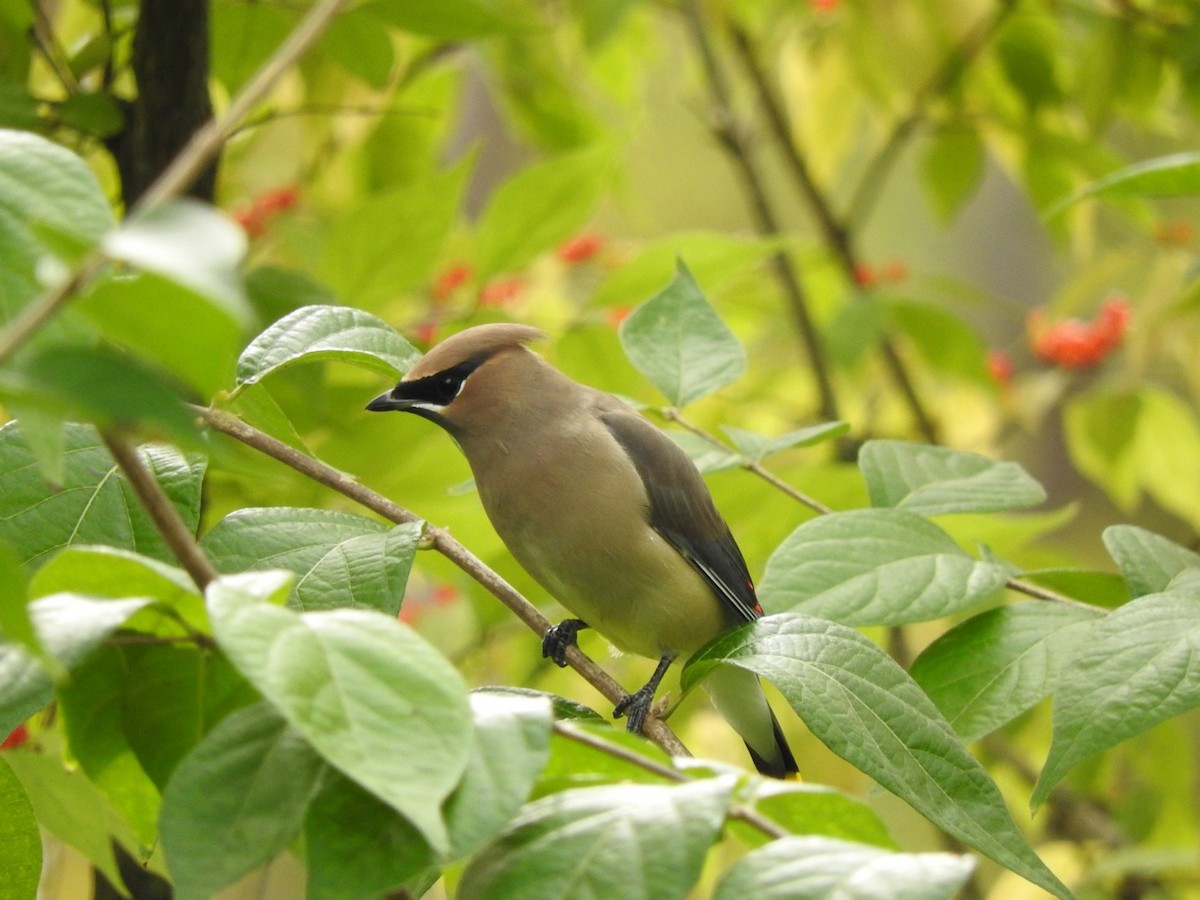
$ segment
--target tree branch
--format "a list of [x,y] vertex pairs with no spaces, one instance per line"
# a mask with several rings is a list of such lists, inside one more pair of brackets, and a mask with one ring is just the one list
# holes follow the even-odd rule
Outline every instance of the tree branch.
[[[353,500],[366,508],[395,523],[422,523],[424,527],[422,545],[436,550],[491,593],[535,633],[542,637],[552,624],[515,589],[446,531],[424,522],[419,516],[359,483],[351,477],[318,460],[304,454],[226,413],[209,408],[193,407],[209,426],[282,463]],[[627,692],[604,670],[578,648],[568,647],[566,658],[571,667],[615,705],[627,696]],[[643,734],[672,756],[691,756],[686,747],[666,724],[652,714],[646,718]]]
[[[753,86],[776,143],[782,154],[787,168],[815,218],[824,240],[831,250],[849,284],[853,285],[856,297],[865,298],[857,286],[856,274],[858,263],[850,229],[838,219],[826,197],[817,185],[786,118],[782,102],[773,89],[757,58],[757,53],[749,35],[735,24],[730,24],[734,45]],[[920,434],[930,443],[939,443],[938,428],[920,398],[904,363],[891,339],[884,334],[879,343],[885,364],[911,413]]]
[[[758,232],[763,235],[774,237],[781,235],[781,228],[770,202],[764,180],[735,120],[727,80],[707,35],[697,0],[685,0],[684,13],[692,39],[703,64],[712,105],[713,120],[711,127],[719,145],[725,150],[741,179]],[[827,420],[839,419],[838,406],[820,336],[810,313],[804,288],[788,254],[781,249],[772,255],[771,262],[788,302],[788,307],[808,357],[817,384],[820,416]]]
[[833,511],[830,507],[786,483],[756,461],[743,457],[733,448],[716,436],[696,425],[686,418],[674,407],[663,409],[663,414],[666,419],[676,423],[686,430],[728,453],[733,453],[741,458],[741,466],[755,474],[791,498],[820,514],[827,514]]
[[174,555],[201,591],[218,575],[199,546],[194,536],[161,486],[146,466],[134,447],[121,436],[111,431],[103,431],[101,437],[160,534]]
[[[684,773],[642,756],[622,746],[609,742],[557,720],[553,726],[553,733],[628,763],[665,779],[678,783],[695,781]],[[727,811],[727,817],[741,821],[755,828],[768,837],[774,839],[788,836],[791,832],[744,803],[734,802]]]
[[[193,135],[190,141],[141,197],[130,215],[149,210],[185,191],[216,155],[227,138],[255,105],[263,100],[286,70],[318,39],[347,0],[319,0],[233,101],[224,115],[211,120]],[[23,309],[0,335],[0,363],[5,360],[69,301],[74,294],[88,284],[103,267],[104,258],[99,249],[95,249],[78,262],[68,276]]]

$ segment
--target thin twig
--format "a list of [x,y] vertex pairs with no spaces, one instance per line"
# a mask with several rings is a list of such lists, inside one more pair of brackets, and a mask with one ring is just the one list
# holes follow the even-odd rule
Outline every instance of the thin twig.
[[[791,486],[757,462],[741,456],[735,449],[720,438],[687,419],[674,406],[662,409],[662,416],[725,452],[741,457],[741,466],[761,478],[786,495],[821,515],[831,514],[835,511],[830,507]],[[1012,590],[1040,600],[1065,604],[1095,611],[1106,612],[1103,608],[1080,601],[1060,593],[1017,578],[1009,578],[1004,585]]]
[[817,185],[800,146],[787,120],[782,102],[771,85],[760,63],[752,40],[747,32],[735,22],[731,21],[729,27],[734,47],[755,90],[762,109],[789,171],[799,190],[808,203],[826,243],[845,267],[852,273],[856,260],[849,231],[838,219],[825,195]]
[[[783,233],[770,201],[765,182],[735,120],[728,84],[707,34],[697,0],[685,0],[684,11],[691,36],[702,61],[712,106],[712,130],[720,146],[724,149],[736,168],[748,198],[756,227],[760,234],[774,237]],[[789,255],[782,249],[772,255],[771,262],[788,302],[788,306],[808,357],[817,384],[820,415],[827,420],[839,419],[838,406],[821,338],[810,313],[804,288]]]
[[[528,600],[445,530],[430,525],[410,511],[364,486],[348,475],[283,443],[228,414],[211,408],[193,407],[194,411],[211,427],[267,455],[349,498],[386,519],[398,523],[419,523],[425,526],[421,545],[438,551],[498,599],[537,635],[543,636],[552,624]],[[568,647],[566,658],[571,667],[615,705],[627,696],[627,692],[604,670],[578,648]],[[642,733],[672,756],[691,756],[690,752],[664,722],[651,714],[646,720]]]
[[967,67],[982,51],[1017,5],[1016,0],[1000,0],[999,7],[968,32],[964,39],[950,51],[929,79],[913,95],[907,113],[895,122],[888,136],[867,164],[853,193],[844,220],[851,228],[865,220],[881,195],[880,188],[905,145],[925,119],[930,103],[954,85]]
[[[306,15],[233,101],[223,115],[210,121],[196,132],[189,142],[153,183],[130,212],[130,216],[152,209],[186,190],[218,153],[229,135],[253,108],[266,97],[282,75],[320,36],[347,0],[320,0]],[[30,336],[58,312],[74,295],[97,275],[105,263],[102,251],[96,248],[77,263],[67,277],[24,308],[0,335],[0,362],[4,361]]]
[[[841,268],[846,281],[855,287],[855,296],[865,298],[866,294],[857,288],[856,275],[858,264],[850,229],[838,219],[826,197],[817,185],[788,123],[781,101],[772,87],[759,61],[751,37],[737,25],[730,25],[734,45],[755,90],[773,136],[782,153],[787,168],[813,213],[823,237]],[[898,387],[922,437],[930,443],[939,443],[938,428],[916,390],[905,364],[891,339],[885,335],[880,339],[880,348],[888,371]]]
[[[609,742],[557,720],[552,727],[556,734],[643,769],[662,778],[678,783],[695,781],[684,773],[638,754],[620,745]],[[727,812],[728,818],[740,820],[771,838],[782,838],[792,833],[746,804],[736,802],[731,804]]]
[[80,88],[78,81],[70,68],[69,62],[54,34],[53,25],[40,0],[32,0],[34,19],[32,31],[35,42],[59,81],[69,94],[77,93]]
[[833,511],[830,507],[802,492],[780,479],[756,461],[743,456],[719,438],[688,420],[675,407],[669,407],[661,411],[664,417],[725,452],[739,455],[741,466],[769,483],[774,487],[798,502],[821,514],[827,514]]
[[201,591],[217,577],[217,573],[197,543],[194,535],[183,520],[178,511],[132,445],[124,437],[106,430],[101,434],[107,448],[136,494],[142,505],[173,554]]

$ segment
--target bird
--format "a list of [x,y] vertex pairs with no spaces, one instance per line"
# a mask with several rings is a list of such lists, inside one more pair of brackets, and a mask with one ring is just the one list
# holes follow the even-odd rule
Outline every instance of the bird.
[[[672,663],[738,625],[763,615],[746,562],[699,472],[687,454],[662,431],[620,398],[572,380],[526,346],[547,336],[541,329],[514,323],[492,323],[467,328],[432,347],[393,388],[367,403],[367,411],[403,411],[429,420],[448,432],[468,460],[485,513],[515,560],[573,615],[546,631],[541,653],[561,667],[580,630],[592,627],[620,651],[659,661],[649,682],[616,705],[614,717],[627,716],[627,730],[641,732],[659,685]],[[778,778],[792,777],[799,768],[755,674],[730,664],[717,667],[703,682],[718,711],[741,736],[759,773]]]

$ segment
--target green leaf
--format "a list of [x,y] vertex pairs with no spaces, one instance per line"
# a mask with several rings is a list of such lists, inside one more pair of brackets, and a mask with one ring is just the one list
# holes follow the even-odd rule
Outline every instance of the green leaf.
[[343,607],[378,610],[394,616],[398,613],[422,528],[421,524],[388,525],[362,516],[330,510],[276,507],[240,509],[223,518],[204,537],[200,544],[218,571],[230,575],[241,571],[283,568],[300,576],[289,605],[302,611]]
[[8,546],[0,544],[0,638],[19,644],[34,656],[41,656],[43,651],[34,629],[27,606],[28,588],[28,578],[17,556]]
[[392,37],[379,19],[371,14],[369,5],[349,9],[334,19],[321,38],[320,49],[346,71],[361,79],[377,90],[386,89],[395,61]]
[[739,237],[717,232],[679,232],[662,237],[640,248],[635,257],[609,273],[593,294],[590,301],[593,306],[604,307],[629,305],[655,293],[676,274],[679,259],[685,259],[695,280],[710,285],[717,285],[757,264],[784,245],[780,241]]
[[1021,575],[1021,579],[1093,606],[1111,608],[1122,605],[1131,599],[1130,593],[1122,577],[1114,573],[1086,569],[1066,568],[1054,568],[1024,571]]
[[668,900],[686,897],[699,876],[708,850],[718,837],[730,799],[731,783],[723,778],[670,786],[648,785],[617,785],[564,791],[528,804],[499,839],[472,859],[465,872],[457,894],[461,900],[520,898],[524,900],[546,900],[568,896],[620,897],[624,900]]
[[946,376],[967,380],[991,389],[994,384],[986,368],[986,346],[977,332],[965,321],[959,312],[948,310],[932,303],[889,298],[885,308],[887,326],[893,331],[903,333],[933,370]]
[[180,442],[197,444],[198,436],[193,417],[185,407],[179,394],[157,373],[127,354],[109,348],[69,345],[44,347],[24,356],[16,365],[0,370],[0,397],[14,399],[27,406],[48,410],[64,418],[88,420],[106,428],[137,423],[160,429]]
[[31,804],[38,825],[63,842],[75,848],[114,884],[122,884],[114,854],[114,838],[126,847],[137,846],[129,829],[114,812],[106,799],[77,767],[66,768],[60,752],[43,753],[29,752],[8,753],[3,757],[20,781]]
[[786,449],[811,446],[846,434],[849,430],[849,424],[845,422],[835,421],[799,429],[772,438],[731,426],[721,426],[723,430],[733,443],[738,452],[752,461],[760,462],[768,456]]
[[934,131],[921,158],[922,183],[935,213],[942,224],[951,222],[977,191],[985,173],[986,157],[983,143],[976,129],[960,124],[952,124]]
[[825,900],[834,896],[841,900],[875,900],[884,896],[892,900],[953,900],[975,868],[973,858],[945,853],[896,853],[865,845],[826,837],[808,836],[791,836],[779,839],[748,854],[737,862],[722,879],[713,895],[714,900],[740,900],[749,896],[759,900]]
[[58,688],[58,699],[72,753],[92,781],[106,796],[114,807],[131,826],[141,846],[152,846],[156,840],[158,814],[161,800],[158,788],[145,772],[124,734],[121,713],[123,694],[129,681],[126,658],[120,647],[105,646],[100,648],[72,673],[73,677]]
[[1148,530],[1130,525],[1116,525],[1105,529],[1102,536],[1106,549],[1117,563],[1133,598],[1165,591],[1173,580],[1184,571],[1193,570],[1200,571],[1200,555]]
[[1200,195],[1200,152],[1183,152],[1128,165],[1090,183],[1079,190],[1051,204],[1042,214],[1043,221],[1054,218],[1081,200],[1091,197],[1151,197],[1158,198]]
[[1068,401],[1063,412],[1063,430],[1071,460],[1082,473],[1104,489],[1117,505],[1127,509],[1132,507],[1137,500],[1141,475],[1137,457],[1138,423],[1143,403],[1141,396],[1132,392],[1115,394],[1104,391],[1093,391]]
[[989,610],[958,625],[935,640],[914,662],[909,672],[963,739],[971,742],[995,730],[1045,698],[1054,688],[1063,659],[1070,654],[1078,632],[1071,627],[1098,617],[1102,612],[1071,604],[1031,601]]
[[326,773],[322,789],[310,805],[305,821],[307,875],[306,900],[359,900],[407,887],[411,896],[421,896],[440,874],[436,855],[417,829],[391,807],[349,779],[334,771]]
[[246,252],[245,232],[226,216],[211,207],[189,199],[176,199],[137,214],[105,237],[102,247],[106,255],[175,282],[205,298],[240,326],[247,326],[254,320],[242,287],[239,269]]
[[[183,381],[202,398],[209,398],[230,384],[237,355],[243,344],[243,328],[237,319],[193,290],[175,281],[146,271],[107,275],[91,285],[72,305],[98,326],[105,338],[124,347]],[[181,333],[181,325],[186,321],[186,340]]]
[[462,782],[448,800],[445,809],[447,825],[451,836],[454,857],[465,857],[493,838],[527,800],[549,757],[552,716],[552,708],[548,697],[515,695],[476,690],[469,695],[475,726],[470,759]]
[[189,626],[193,631],[208,632],[208,624],[202,598],[188,575],[181,569],[132,552],[102,545],[76,545],[60,551],[38,570],[30,583],[30,597],[38,597],[54,593],[71,592],[96,597],[122,598],[130,595],[152,598],[156,603],[139,614],[130,625],[144,632],[165,637],[187,636]]
[[607,151],[597,148],[590,148],[561,155],[523,169],[495,190],[478,224],[476,263],[480,280],[485,281],[497,273],[521,269],[536,256],[568,238],[587,223],[599,201],[601,190],[608,178],[609,167]]
[[996,41],[996,51],[1002,69],[1007,79],[1020,95],[1031,113],[1046,104],[1057,102],[1062,97],[1056,70],[1056,59],[1061,54],[1055,20],[1039,11],[1023,11],[1007,20]]
[[184,606],[189,599],[200,596],[194,584],[182,569],[136,553],[104,545],[74,545],[52,556],[31,580],[30,595],[36,597],[59,592],[75,592],[100,597],[118,598],[132,595],[150,597],[168,606]]
[[164,793],[161,821],[161,838],[177,896],[183,900],[206,900],[223,887],[277,855],[301,829],[307,807],[318,790],[325,765],[321,758],[270,704],[262,703],[237,711],[224,720],[179,764]]
[[[27,566],[38,569],[54,551],[76,544],[102,544],[130,550],[164,561],[174,559],[92,427],[74,424],[65,426],[65,477],[60,485],[50,485],[39,476],[33,456],[26,446],[18,423],[10,422],[0,428],[0,540],[7,542]],[[166,445],[145,445],[137,451],[192,530],[198,525],[205,461],[188,457]]]
[[424,176],[410,184],[371,198],[350,208],[346,215],[334,223],[325,242],[321,257],[320,274],[340,298],[362,308],[377,309],[394,302],[398,296],[422,286],[428,279],[441,255],[441,248],[453,226],[474,160],[474,154],[468,154],[457,165],[446,171]]
[[897,507],[925,515],[995,512],[1037,505],[1046,499],[1045,490],[1019,464],[1012,462],[997,462],[978,454],[941,447],[891,440],[874,440],[866,443],[860,451],[859,466],[866,482],[872,505],[876,507]]
[[879,624],[893,625],[936,619],[979,603],[1004,586],[1009,572],[1002,564],[970,558],[945,532],[928,520],[903,509],[865,509],[820,516],[801,525],[779,545],[768,561],[758,595],[769,611],[795,610],[852,625]]
[[[119,600],[97,601],[71,594],[56,594],[33,601],[27,608],[35,631],[47,653],[67,670],[78,667],[109,635],[149,601],[137,598]],[[15,643],[0,642],[0,732],[6,735],[17,725],[48,703],[53,695],[53,684],[50,674],[27,650]]]
[[239,388],[256,382],[275,371],[298,363],[339,360],[398,380],[420,358],[420,353],[382,319],[357,309],[332,306],[306,306],[277,321],[253,340],[238,360],[236,382]]
[[[866,804],[831,788],[820,785],[803,784],[775,779],[762,779],[748,786],[753,790],[754,808],[788,831],[799,834],[821,835],[895,850],[895,845],[879,816]],[[747,828],[740,832],[752,847],[765,842],[762,834]]]
[[35,900],[42,866],[42,845],[40,833],[29,798],[4,757],[0,754],[0,809],[5,810],[0,820],[0,871],[4,872],[4,880],[0,884],[0,900]]
[[271,265],[259,265],[245,272],[244,285],[251,302],[263,321],[273,322],[303,306],[338,306],[337,297],[328,287],[303,271]]
[[112,211],[92,171],[82,159],[63,147],[33,133],[0,129],[0,210],[32,233],[45,229],[69,237],[82,246],[92,245],[114,225]]
[[1031,807],[1037,807],[1070,769],[1082,761],[1200,704],[1200,592],[1183,590],[1142,596],[1090,625],[1085,633],[1076,635],[1074,654],[1065,662],[1054,699],[1054,729],[1050,752],[1031,797]]
[[120,700],[119,712],[122,731],[142,768],[162,792],[180,760],[227,715],[261,699],[223,655],[209,648],[178,644],[124,647],[127,670]]
[[692,687],[712,668],[723,663],[737,664],[771,681],[813,733],[832,750],[912,806],[938,827],[1051,893],[1066,899],[1070,894],[1031,849],[1010,816],[1000,791],[979,763],[967,751],[950,726],[918,686],[891,658],[856,630],[804,615],[787,614],[765,618],[736,629],[699,651],[686,665],[680,680],[685,691]]
[[620,340],[626,354],[635,367],[661,390],[672,405],[681,407],[732,383],[745,372],[746,358],[744,349],[707,300],[681,259],[675,277],[663,291],[641,305],[620,325]]
[[64,125],[82,132],[88,136],[102,139],[117,135],[125,125],[125,118],[121,108],[114,96],[108,93],[79,91],[69,94],[59,107],[58,111]]
[[301,614],[273,605],[291,591],[293,576],[278,571],[224,577],[211,584],[207,592],[210,616],[218,643],[241,672],[331,764],[405,815],[437,850],[446,851],[449,841],[439,807],[461,778],[469,755],[471,722],[462,677],[434,648],[393,618],[373,612],[347,609]]

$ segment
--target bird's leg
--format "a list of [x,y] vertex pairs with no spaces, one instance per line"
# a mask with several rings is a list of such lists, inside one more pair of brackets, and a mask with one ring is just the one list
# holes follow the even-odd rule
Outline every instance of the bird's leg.
[[614,718],[628,716],[627,730],[633,733],[641,733],[646,718],[658,687],[667,670],[675,658],[675,654],[668,652],[662,656],[655,671],[648,682],[636,692],[628,695],[617,704],[614,710]]
[[559,668],[567,665],[565,654],[568,647],[577,645],[577,633],[581,630],[588,628],[587,623],[579,619],[566,619],[556,625],[551,626],[545,633],[542,640],[542,657],[551,659]]

